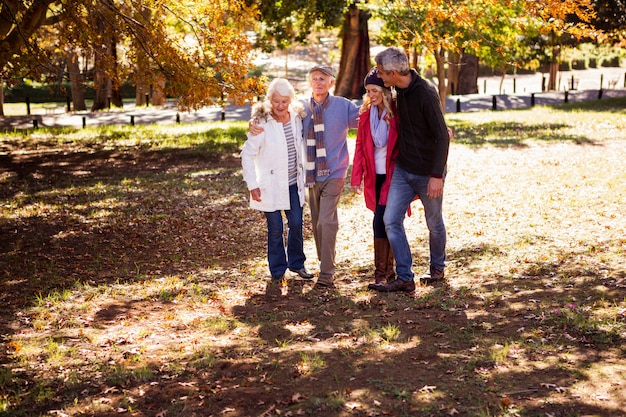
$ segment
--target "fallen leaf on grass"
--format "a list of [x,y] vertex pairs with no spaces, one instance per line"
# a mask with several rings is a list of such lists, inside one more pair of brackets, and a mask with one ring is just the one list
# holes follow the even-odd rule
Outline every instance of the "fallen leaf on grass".
[[359,407],[360,405],[360,403],[354,402],[348,402],[344,404],[346,405],[345,406],[351,410],[353,410]]

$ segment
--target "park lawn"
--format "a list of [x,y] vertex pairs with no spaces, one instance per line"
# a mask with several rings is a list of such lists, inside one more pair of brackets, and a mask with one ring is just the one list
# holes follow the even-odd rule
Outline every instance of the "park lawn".
[[[244,123],[122,127],[4,132],[0,137],[0,269],[2,281],[0,411],[9,416],[353,416],[622,416],[626,398],[626,221],[622,213],[626,202],[626,101],[614,99],[549,108],[447,115],[455,136],[450,153],[444,205],[448,232],[447,283],[418,287],[414,295],[373,293],[365,290],[373,272],[372,215],[346,185],[340,207],[336,289],[321,289],[290,274],[282,285],[270,285],[265,256],[265,219],[249,208],[238,155],[247,127]],[[417,201],[406,223],[417,274],[427,267],[428,247],[422,209]],[[306,231],[307,267],[318,272],[308,213]]]

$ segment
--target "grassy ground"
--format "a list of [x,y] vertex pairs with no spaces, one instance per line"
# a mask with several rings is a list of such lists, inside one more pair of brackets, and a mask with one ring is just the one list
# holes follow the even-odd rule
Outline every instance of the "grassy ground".
[[[372,276],[371,212],[346,187],[340,207],[337,289],[317,289],[313,282],[289,276],[283,285],[269,285],[265,254],[265,223],[262,215],[247,208],[247,195],[241,176],[238,149],[245,139],[245,123],[123,127],[6,132],[0,136],[0,265],[1,289],[0,415],[15,416],[378,416],[623,416],[626,399],[626,222],[622,213],[626,200],[626,132],[625,99],[528,110],[448,115],[457,138],[451,147],[444,206],[449,233],[447,283],[430,287],[419,286],[414,295],[370,293],[365,289]],[[406,222],[417,274],[427,266],[428,248],[420,203]],[[306,246],[309,270],[318,270],[307,217]]]

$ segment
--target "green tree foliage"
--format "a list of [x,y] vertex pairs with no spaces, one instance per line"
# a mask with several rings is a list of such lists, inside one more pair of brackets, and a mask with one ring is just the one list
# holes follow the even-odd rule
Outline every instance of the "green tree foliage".
[[313,28],[317,27],[326,28],[333,28],[340,25],[349,2],[342,0],[319,0],[315,1],[305,0],[283,0],[279,1],[259,0],[245,0],[246,5],[259,9],[262,26],[258,42],[259,46],[268,52],[277,47],[281,49],[287,48],[294,42],[306,43],[307,39]]

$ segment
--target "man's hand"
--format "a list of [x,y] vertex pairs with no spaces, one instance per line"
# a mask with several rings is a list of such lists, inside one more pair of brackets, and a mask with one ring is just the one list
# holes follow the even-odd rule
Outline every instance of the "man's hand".
[[361,194],[363,189],[361,184],[357,185],[353,185],[352,188],[353,192],[357,194]]
[[254,136],[258,135],[264,131],[264,128],[260,127],[260,126],[257,119],[252,119],[249,123],[249,129],[250,133]]
[[261,202],[261,193],[260,188],[257,188],[250,190],[250,193],[251,197],[254,201]]
[[434,199],[440,197],[443,193],[443,179],[441,178],[430,177],[427,187],[427,196],[432,199]]

